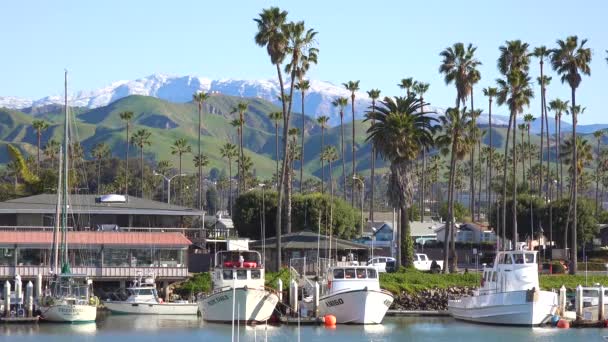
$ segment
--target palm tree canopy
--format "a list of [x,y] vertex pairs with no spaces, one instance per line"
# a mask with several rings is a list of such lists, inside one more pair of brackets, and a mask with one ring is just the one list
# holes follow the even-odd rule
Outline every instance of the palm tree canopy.
[[327,116],[320,116],[317,118],[317,122],[321,127],[322,129],[327,128],[327,125],[329,121],[329,117]]
[[367,93],[370,98],[370,99],[375,100],[379,98],[380,96],[381,91],[378,89],[372,89],[368,91],[367,92]]
[[196,167],[204,167],[208,165],[209,163],[209,157],[203,154],[199,154],[201,155],[195,155],[193,159],[194,165]]
[[563,101],[560,99],[556,99],[549,102],[549,110],[554,111],[556,116],[559,119],[561,117],[562,113],[566,113],[568,111],[569,101]]
[[151,132],[146,129],[141,129],[136,132],[135,132],[131,138],[131,144],[135,145],[141,148],[145,146],[150,146],[151,144],[150,138],[151,136]]
[[412,88],[415,94],[417,94],[421,97],[425,96],[424,95],[428,90],[430,86],[430,84],[428,83],[420,82],[416,82]]
[[285,71],[302,79],[304,74],[308,69],[311,63],[317,64],[318,54],[319,50],[315,47],[317,32],[312,29],[307,30],[303,21],[297,22],[290,22],[284,25],[284,30],[288,44],[286,50],[286,52],[292,56],[290,61],[285,67]]
[[593,135],[594,137],[599,140],[600,139],[605,135],[605,131],[603,130],[598,130],[593,133]]
[[210,95],[209,93],[200,92],[196,92],[198,93],[193,94],[193,101],[198,103],[200,107],[202,104],[202,103],[209,99]]
[[540,63],[543,63],[545,58],[549,56],[550,55],[550,51],[546,46],[542,45],[538,47],[535,47],[531,55],[535,57],[540,59]]
[[33,120],[32,125],[33,128],[38,131],[42,131],[46,130],[49,126],[50,125],[46,122],[42,120]]
[[127,121],[129,121],[133,118],[134,114],[134,112],[130,111],[126,111],[119,113],[121,120],[129,122]]
[[341,97],[337,98],[332,101],[332,105],[335,107],[339,107],[341,116],[343,115],[344,108],[348,105],[348,98],[344,97]]
[[473,56],[477,48],[470,44],[465,48],[464,43],[458,42],[442,51],[440,55],[443,59],[438,71],[444,75],[445,84],[455,84],[457,91],[457,101],[462,101],[467,98],[471,91],[471,80],[478,76],[475,72],[477,66],[483,64]]
[[529,44],[525,43],[520,40],[514,40],[510,41],[506,41],[505,44],[499,47],[500,55],[497,61],[497,66],[501,74],[506,76],[513,71],[517,70],[527,72],[529,68],[530,57],[528,53]]
[[321,155],[321,159],[330,162],[334,161],[338,159],[337,151],[335,147],[331,145],[328,146],[327,145]]
[[591,57],[591,50],[584,47],[588,39],[582,39],[579,46],[577,36],[571,36],[566,38],[566,40],[558,40],[557,42],[558,48],[551,50],[551,64],[553,68],[561,77],[562,83],[568,83],[571,88],[576,89],[580,85],[581,79],[581,73],[585,75],[590,75],[591,71],[590,67]]
[[221,156],[224,158],[231,159],[237,156],[237,146],[229,142],[226,142],[220,149]]
[[489,97],[493,98],[497,96],[498,92],[498,89],[494,87],[487,87],[482,89],[483,93],[483,95]]
[[414,84],[414,82],[413,78],[409,77],[410,78],[404,78],[397,84],[401,89],[408,90],[412,88]]
[[180,155],[191,152],[191,145],[188,144],[187,140],[183,138],[178,138],[180,139],[175,140],[172,146],[171,147],[171,152],[174,156],[176,154]]
[[436,128],[437,119],[431,116],[435,112],[423,110],[423,102],[416,98],[411,97],[386,97],[381,101],[375,111],[367,113],[365,121],[372,120],[374,121],[367,131],[368,135],[366,141],[371,141],[379,154],[385,159],[389,160],[393,163],[408,162],[416,159],[423,147],[433,146],[434,140],[433,135]]
[[297,84],[296,82],[295,88],[299,90],[303,93],[310,89],[310,84],[309,80],[300,80]]
[[354,96],[355,92],[359,90],[359,85],[360,81],[358,80],[356,81],[348,81],[347,83],[343,83],[343,85],[347,90],[351,92],[352,96]]
[[257,24],[258,30],[254,38],[255,41],[259,46],[266,47],[268,55],[270,56],[272,64],[278,64],[282,63],[286,55],[288,42],[285,32],[285,24],[287,20],[287,16],[288,12],[280,10],[278,7],[271,7],[267,9],[263,9],[258,18],[253,19]]
[[91,151],[91,156],[95,158],[96,159],[100,160],[109,156],[110,154],[110,149],[108,145],[106,143],[102,142],[103,143],[96,144]]
[[[578,175],[580,176],[585,166],[589,164],[593,159],[592,147],[587,140],[582,138],[581,136],[576,136],[577,152],[577,167]],[[570,171],[572,171],[572,165],[573,149],[574,147],[572,137],[565,140],[560,148],[560,156],[566,164],[570,165]]]
[[518,70],[514,70],[507,75],[506,79],[497,79],[498,89],[497,103],[500,105],[507,104],[511,112],[518,114],[522,113],[524,106],[529,106],[530,100],[534,95],[534,93],[530,85],[530,77],[524,72]]
[[470,112],[466,112],[466,108],[461,109],[455,108],[449,108],[440,119],[442,129],[442,133],[437,138],[436,144],[441,148],[441,151],[444,155],[452,152],[458,160],[462,160],[471,149],[474,141],[469,133],[472,121],[470,116]]
[[269,118],[276,123],[278,123],[283,119],[283,115],[282,112],[278,111],[276,112],[272,112],[268,114]]
[[529,125],[537,119],[531,114],[529,113],[524,115],[523,119],[526,124]]

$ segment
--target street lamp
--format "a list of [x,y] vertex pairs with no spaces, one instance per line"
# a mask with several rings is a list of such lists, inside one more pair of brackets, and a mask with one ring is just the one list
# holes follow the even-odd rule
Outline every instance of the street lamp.
[[182,176],[186,176],[186,174],[185,173],[179,174],[177,174],[173,176],[168,178],[163,174],[156,172],[158,171],[153,171],[153,173],[155,176],[159,176],[159,175],[163,177],[165,181],[167,181],[168,186],[167,187],[168,189],[167,204],[170,204],[171,194],[171,182],[175,177]]
[[363,180],[355,175],[354,176],[353,174],[352,179],[360,182],[362,186],[361,195],[360,206],[361,204],[361,236],[363,236],[364,227],[363,210],[363,203],[364,199],[365,185]]

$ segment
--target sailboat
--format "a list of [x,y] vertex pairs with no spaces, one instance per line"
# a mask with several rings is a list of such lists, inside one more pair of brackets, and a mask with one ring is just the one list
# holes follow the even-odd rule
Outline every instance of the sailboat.
[[39,305],[42,318],[47,321],[56,322],[77,323],[94,322],[96,319],[98,299],[92,295],[92,280],[83,275],[78,275],[71,272],[68,255],[68,238],[67,229],[68,207],[67,199],[68,195],[69,114],[67,95],[67,70],[65,76],[65,122],[63,148],[60,150],[59,177],[58,176],[56,219],[53,235],[52,255],[53,259],[49,285],[47,289],[47,294],[41,298]]

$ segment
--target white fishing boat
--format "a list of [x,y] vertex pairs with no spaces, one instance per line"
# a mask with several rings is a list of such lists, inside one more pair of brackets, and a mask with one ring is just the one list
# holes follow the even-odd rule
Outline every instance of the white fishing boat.
[[530,251],[506,251],[497,253],[493,266],[484,268],[481,288],[475,291],[473,295],[448,301],[448,309],[453,318],[472,322],[503,325],[513,325],[534,326],[547,323],[555,313],[558,305],[558,297],[556,293],[547,291],[540,291],[538,273],[537,253]]
[[123,301],[116,301],[108,300],[104,301],[104,306],[113,313],[128,314],[166,315],[197,315],[198,311],[198,304],[185,301],[165,302],[158,295],[155,280],[153,276],[149,276],[144,278],[135,279],[131,287],[127,288],[128,298]]
[[216,253],[214,267],[212,271],[213,290],[211,294],[199,297],[198,301],[202,316],[205,321],[226,323],[235,321],[239,321],[248,323],[263,322],[270,318],[278,302],[278,296],[273,290],[265,288],[265,270],[258,252],[252,251],[221,251]]
[[319,298],[319,312],[321,316],[330,315],[335,315],[337,324],[380,324],[394,299],[391,293],[380,288],[378,273],[375,267],[371,266],[349,266],[347,267],[334,267],[329,270],[328,289],[327,293],[323,295]]
[[96,319],[98,299],[92,295],[92,280],[84,275],[72,274],[69,261],[67,229],[68,219],[68,205],[69,188],[68,183],[69,165],[68,161],[69,141],[69,109],[67,101],[67,70],[65,76],[65,107],[63,147],[60,151],[57,193],[57,202],[52,250],[52,265],[50,280],[46,293],[40,300],[39,306],[42,317],[45,321],[75,323],[94,322]]

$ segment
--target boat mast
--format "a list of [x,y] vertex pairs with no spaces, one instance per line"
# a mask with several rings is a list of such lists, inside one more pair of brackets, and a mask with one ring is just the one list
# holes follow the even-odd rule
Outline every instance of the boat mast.
[[59,234],[60,224],[62,209],[62,199],[61,195],[63,191],[62,190],[62,176],[63,154],[63,148],[64,147],[60,146],[59,151],[59,156],[57,192],[57,202],[56,207],[55,220],[53,232],[53,242],[52,247],[53,255],[52,274],[58,274],[59,266]]
[[67,212],[68,206],[67,202],[68,180],[69,143],[69,116],[68,97],[67,93],[68,89],[67,82],[67,70],[65,70],[64,79],[64,99],[65,103],[64,138],[64,149],[65,153],[63,155],[63,184],[62,195],[61,230],[62,237],[61,248],[62,270],[61,268],[61,273],[70,273],[68,260],[67,231]]

